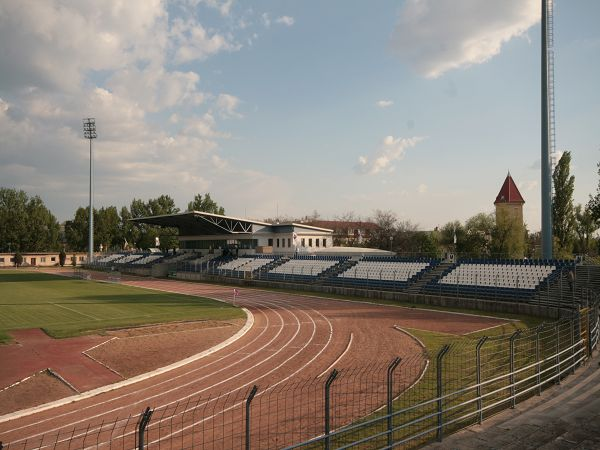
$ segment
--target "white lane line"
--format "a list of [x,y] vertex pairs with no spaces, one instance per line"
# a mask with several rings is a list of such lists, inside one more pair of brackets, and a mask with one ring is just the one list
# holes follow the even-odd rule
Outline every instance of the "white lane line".
[[[85,407],[80,409],[68,412],[19,427],[11,430],[12,431],[39,425],[42,423],[58,418],[81,413],[82,411],[96,407],[100,405],[112,403],[123,398],[129,397],[149,390],[153,390],[157,387],[171,382],[177,379],[188,376],[193,373],[215,364],[218,362],[235,354],[239,351],[250,346],[266,332],[266,329],[250,342],[239,349],[220,358],[204,366],[193,369],[177,376],[163,381],[147,387],[143,388],[102,401]],[[104,411],[101,413],[89,416],[85,418],[79,418],[74,422],[57,427],[20,439],[20,441],[40,436],[44,434],[60,430],[66,427],[71,427],[79,423],[86,422],[104,415],[112,413],[130,408],[134,405],[146,402],[148,400],[190,385],[231,367],[236,365],[240,362],[259,352],[265,347],[271,344],[273,340],[277,338],[284,328],[282,326],[278,333],[266,344],[246,357],[231,364],[217,371],[200,378],[173,388],[166,391],[162,391],[158,394],[151,396],[125,406],[119,407]],[[53,403],[60,403],[56,406],[62,406],[65,404],[80,400],[94,396],[93,392],[104,388],[99,389],[81,394],[77,396],[68,397],[59,401]],[[106,387],[117,386],[112,389],[108,389],[97,393],[101,393],[128,385],[138,381],[142,381],[151,377],[142,375]],[[53,408],[52,403],[31,409],[34,411],[22,415],[28,415],[37,412]],[[201,358],[195,356],[173,364],[174,368],[180,367],[186,364],[185,361],[194,358],[191,362]],[[283,324],[283,318],[274,309],[266,307],[279,316]],[[254,322],[254,317],[250,311],[244,308],[244,309]],[[10,417],[5,419],[6,416],[0,417],[0,422],[11,419]],[[267,320],[267,325],[269,322],[269,317],[265,316]],[[24,410],[23,413],[30,410]],[[202,357],[206,356],[201,353]],[[216,350],[220,350],[223,346]],[[166,370],[160,373],[166,372]],[[218,346],[212,348],[220,347]]]
[[[171,401],[162,405],[156,406],[155,409],[164,408],[170,405],[178,403],[186,399],[191,398],[226,382],[236,378],[249,371],[261,365],[275,356],[280,352],[284,350],[286,346],[296,338],[300,331],[300,323],[295,315],[298,327],[295,334],[284,346],[267,358],[240,372],[209,386],[180,398]],[[242,361],[248,358],[248,356],[227,367],[221,369],[211,374],[192,381],[183,385],[176,386],[176,387],[166,391],[163,391],[158,394],[151,396],[127,406],[127,408],[139,403],[147,403],[150,399],[162,396],[171,392],[177,391],[183,387],[194,384],[208,377],[223,371],[229,367],[237,365]],[[262,348],[264,348],[271,344],[281,333],[284,327],[280,327],[279,332],[272,338],[273,339]],[[117,409],[103,412],[93,418],[103,415],[107,413],[111,413],[123,408],[115,408]],[[239,390],[239,386],[229,391],[221,394],[224,395],[228,395],[235,391]],[[94,448],[96,448],[100,445],[104,445],[110,443],[107,440],[106,442],[94,444]],[[274,309],[272,309],[279,317],[282,323],[284,323],[283,317]],[[262,378],[279,367],[279,366],[254,380]],[[86,430],[86,433],[94,432],[98,430],[97,428],[89,430]],[[185,412],[181,412],[172,416],[173,418]],[[133,432],[125,434],[125,437],[133,433]],[[280,366],[287,362],[286,359]],[[163,423],[160,419],[157,423]],[[162,420],[173,420],[171,418]],[[263,304],[269,304],[267,301]],[[69,439],[74,438],[71,435]],[[69,428],[73,425],[74,424],[70,424]],[[292,312],[286,309],[287,312]],[[205,403],[211,402],[209,400]],[[196,406],[202,406],[202,404]]]
[[[263,395],[291,378],[314,362],[325,350],[329,345],[333,337],[333,330],[331,322],[322,314],[319,311],[309,308],[310,309],[323,317],[328,324],[330,329],[329,338],[325,346],[313,356],[314,357],[291,374],[270,386],[266,389],[258,393],[256,397]],[[226,412],[237,407],[246,402],[243,400],[211,416],[203,418],[167,436],[162,436],[157,440],[151,443],[161,442],[161,440],[166,439],[183,432],[186,430]],[[302,312],[310,318],[314,325],[313,329],[313,333],[309,341],[304,347],[313,339],[316,332],[316,323],[303,309]],[[257,380],[269,374],[268,373],[257,379]],[[290,360],[295,356],[301,352],[296,353]],[[279,365],[285,365],[285,362]],[[253,382],[247,384],[252,384]]]
[[[183,360],[148,373],[96,389],[74,396],[68,397],[42,405],[6,415],[0,417],[0,423],[16,419],[83,400],[130,385],[181,367],[205,357],[233,343],[242,337],[251,329],[254,322],[254,315],[244,307],[247,317],[247,323],[235,335],[211,348]],[[202,367],[196,368],[172,378],[147,387],[143,388],[87,406],[78,410],[67,412],[18,427],[11,429],[15,431],[34,426],[38,426],[48,421],[74,414],[78,414],[87,409],[109,403],[159,386],[203,369],[236,353],[238,350],[224,356]],[[241,349],[253,344],[264,333],[260,334],[248,344],[244,345]],[[55,431],[64,427],[59,427],[50,431]],[[44,433],[39,433],[33,436],[39,436]],[[98,417],[97,415],[89,418]]]
[[330,371],[345,355],[349,350],[353,341],[353,334],[351,331],[349,340],[347,345],[345,349],[333,363],[325,369],[322,373],[317,376],[317,378],[320,378]]
[[[158,385],[154,385],[154,386],[137,390],[133,392],[114,398],[109,399],[109,400],[92,405],[77,411],[70,412],[64,413],[58,416],[51,418],[54,419],[58,417],[63,417],[72,414],[79,413],[85,409],[88,409],[106,403],[112,402],[121,398],[140,393],[148,389],[153,389]],[[170,380],[166,380],[158,384],[160,385],[171,381],[174,379],[186,376],[198,370],[206,368],[208,366],[203,366],[205,367],[195,369],[180,375]],[[263,300],[266,293],[269,297],[274,295],[272,293],[261,291],[255,291],[257,295],[255,296]],[[330,321],[322,314],[319,311],[313,310],[322,317],[323,317],[326,322],[329,323],[330,331],[330,337],[328,342],[326,346],[330,344],[332,329]],[[145,286],[143,288],[168,292],[185,295],[180,291],[176,291],[168,290],[157,288],[149,288]],[[190,289],[189,292],[193,295],[206,297],[206,293],[200,292],[196,289],[194,290]],[[260,338],[262,336],[262,332],[260,335],[255,338],[252,342],[237,350],[239,351],[253,344],[253,342]],[[208,364],[209,365],[215,364],[230,355],[227,355],[213,362]],[[121,407],[110,411],[102,413],[104,414],[116,411],[125,409],[125,407]],[[30,424],[19,428],[23,428],[30,427],[36,424]],[[290,302],[285,302],[281,305],[290,306]],[[52,419],[45,419],[37,423],[39,423],[47,421]],[[285,296],[291,298],[291,300],[295,300],[293,296]],[[258,351],[249,354],[249,356],[258,353]],[[82,419],[76,423],[82,422],[88,419]],[[273,311],[273,308],[266,307],[266,309],[269,309]],[[92,417],[94,418],[100,416],[100,414]],[[221,299],[215,298],[215,300],[222,301]],[[206,377],[215,375],[214,374],[207,375]],[[288,310],[285,307],[281,309]],[[175,390],[174,388],[168,392]],[[260,306],[260,304],[254,306]],[[270,303],[273,305],[275,303]],[[268,321],[268,316],[266,316]],[[154,396],[150,398],[157,397]],[[141,401],[137,403],[141,403]]]
[[92,319],[97,321],[102,320],[102,319],[95,316],[89,315],[76,310],[57,303],[49,303],[55,306],[75,313]]

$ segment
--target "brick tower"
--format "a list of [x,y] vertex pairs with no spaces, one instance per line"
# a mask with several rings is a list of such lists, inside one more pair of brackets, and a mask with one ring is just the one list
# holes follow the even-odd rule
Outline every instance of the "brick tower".
[[523,258],[525,251],[525,228],[523,218],[523,206],[525,202],[509,172],[498,194],[494,203],[496,210],[496,223],[499,231],[498,235],[500,240],[498,250],[506,256],[512,258]]

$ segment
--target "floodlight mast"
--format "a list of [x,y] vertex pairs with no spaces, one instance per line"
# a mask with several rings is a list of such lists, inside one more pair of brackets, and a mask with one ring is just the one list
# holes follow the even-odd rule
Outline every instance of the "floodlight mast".
[[541,51],[541,175],[541,202],[542,206],[541,223],[541,229],[542,258],[551,259],[553,254],[552,207],[552,177],[551,146],[554,142],[553,127],[554,112],[553,95],[553,10],[552,0],[542,0]]
[[88,253],[88,265],[93,262],[94,241],[93,230],[93,164],[92,141],[93,139],[97,138],[95,120],[94,118],[85,118],[83,121],[84,138],[89,139],[89,151],[90,155],[89,172],[89,230]]

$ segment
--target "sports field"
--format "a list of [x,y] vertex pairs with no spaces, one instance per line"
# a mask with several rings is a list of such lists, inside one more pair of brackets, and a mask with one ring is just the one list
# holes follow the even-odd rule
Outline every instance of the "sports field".
[[61,338],[101,331],[108,328],[186,320],[223,320],[244,317],[242,310],[227,304],[209,299],[137,288],[123,285],[75,280],[60,276],[22,271],[0,271],[0,342],[6,342],[10,338],[7,332],[11,330],[29,328],[41,328],[52,337]]

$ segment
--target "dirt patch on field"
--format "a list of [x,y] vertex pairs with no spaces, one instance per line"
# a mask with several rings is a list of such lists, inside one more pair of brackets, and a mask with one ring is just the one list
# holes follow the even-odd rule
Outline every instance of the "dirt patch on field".
[[245,319],[236,319],[227,321],[200,321],[138,327],[128,329],[108,331],[107,335],[114,337],[109,341],[86,352],[90,357],[126,378],[142,374],[184,359],[214,346],[225,340],[237,332],[245,324]]
[[6,414],[63,398],[67,396],[77,393],[56,377],[45,370],[37,373],[21,382],[15,384],[0,391],[0,415]]

